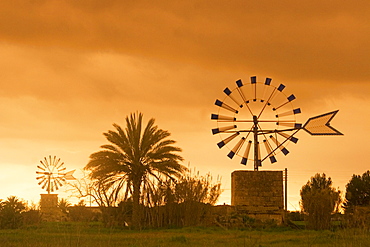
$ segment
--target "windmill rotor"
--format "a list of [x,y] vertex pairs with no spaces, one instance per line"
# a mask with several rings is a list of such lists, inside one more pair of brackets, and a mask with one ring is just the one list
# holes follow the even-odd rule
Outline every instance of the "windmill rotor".
[[290,154],[287,148],[288,143],[297,143],[299,139],[293,136],[300,130],[303,129],[311,135],[340,135],[342,134],[329,124],[337,111],[324,114],[309,119],[304,125],[296,121],[296,116],[301,113],[301,109],[293,106],[293,104],[296,98],[294,94],[286,95],[284,89],[287,87],[283,84],[274,85],[271,78],[266,78],[264,82],[258,82],[256,77],[252,76],[249,83],[245,83],[240,80],[236,80],[236,88],[231,91],[228,87],[223,91],[225,95],[223,100],[216,99],[215,104],[218,108],[218,114],[211,114],[211,119],[216,121],[217,127],[212,130],[212,135],[220,135],[220,141],[216,144],[220,149],[226,147],[230,150],[227,155],[231,160],[236,156],[241,156],[241,165],[247,165],[248,160],[253,161],[254,165],[254,170],[258,170],[264,160],[269,159],[272,164],[277,162],[276,154],[281,153],[284,155]]
[[48,157],[44,157],[44,159],[39,161],[41,165],[37,165],[38,170],[36,171],[38,183],[41,187],[41,188],[46,190],[49,194],[59,189],[63,185],[66,180],[76,180],[73,176],[74,170],[65,173],[66,168],[64,166],[64,162],[61,162],[61,159],[54,156],[49,155]]

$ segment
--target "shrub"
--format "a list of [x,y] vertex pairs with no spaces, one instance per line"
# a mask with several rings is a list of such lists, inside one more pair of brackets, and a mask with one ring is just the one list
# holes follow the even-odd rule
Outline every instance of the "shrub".
[[10,196],[12,197],[8,197],[7,201],[3,202],[0,203],[0,224],[1,228],[19,228],[23,223],[22,212],[23,214],[26,210],[26,203],[25,203],[14,196]]
[[331,215],[334,211],[338,211],[341,203],[340,192],[333,188],[331,178],[326,178],[325,174],[317,174],[311,178],[311,180],[307,182],[307,184],[303,186],[300,192],[301,196],[301,206],[303,211],[307,216],[307,227],[318,230],[330,228]]
[[344,204],[345,212],[348,213],[353,213],[356,206],[357,207],[358,206],[363,207],[370,206],[370,171],[366,171],[362,176],[358,175],[353,175],[351,179],[347,185],[346,186],[346,192],[345,197],[346,201]]

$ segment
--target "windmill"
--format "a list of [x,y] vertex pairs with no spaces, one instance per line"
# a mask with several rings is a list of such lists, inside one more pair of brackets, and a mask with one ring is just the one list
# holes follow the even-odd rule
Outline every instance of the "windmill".
[[39,176],[36,177],[37,180],[39,180],[38,185],[41,185],[42,189],[45,189],[48,193],[53,192],[63,186],[66,180],[76,180],[73,176],[74,170],[65,173],[66,168],[64,166],[64,162],[61,162],[61,160],[55,156],[53,158],[50,154],[49,157],[44,157],[44,159],[40,161],[40,165],[37,165],[38,170],[36,172]]
[[[286,88],[284,84],[273,85],[271,78],[266,78],[264,82],[258,82],[256,77],[252,76],[249,83],[245,83],[241,80],[236,80],[236,86],[232,91],[228,87],[223,90],[225,95],[223,100],[216,99],[215,104],[218,108],[218,112],[211,115],[211,119],[216,121],[217,127],[212,129],[212,134],[220,136],[220,141],[216,144],[220,149],[229,148],[227,156],[232,159],[239,155],[241,164],[245,166],[253,161],[254,171],[242,170],[233,171],[231,175],[231,205],[235,206],[236,210],[253,217],[272,219],[280,221],[285,217],[284,213],[287,209],[287,168],[283,177],[283,171],[258,171],[265,160],[269,160],[271,164],[277,162],[277,154],[289,155],[289,151],[287,147],[289,143],[297,144],[298,140],[295,136],[301,129],[312,135],[341,135],[343,134],[331,126],[330,122],[336,114],[338,110],[310,118],[303,124],[297,121],[296,116],[301,113],[301,108],[293,106],[297,97],[293,94],[285,94]],[[285,201],[283,195],[285,187]],[[282,183],[285,179],[285,186]]]
[[[294,94],[288,96],[284,93],[285,85],[281,84],[273,85],[271,78],[266,78],[265,82],[257,82],[257,78],[253,75],[249,83],[243,83],[241,79],[236,81],[237,88],[231,90],[228,88],[224,89],[225,97],[223,101],[216,99],[215,104],[219,109],[217,114],[212,114],[211,119],[217,121],[217,127],[211,130],[214,135],[218,134],[221,140],[217,144],[220,149],[224,147],[228,146],[230,151],[227,155],[231,160],[236,155],[241,157],[241,164],[246,165],[248,160],[254,161],[254,171],[257,171],[262,166],[262,162],[269,158],[271,163],[277,162],[276,153],[282,153],[286,156],[289,152],[286,146],[289,142],[297,143],[299,139],[293,136],[299,131],[303,130],[312,135],[342,135],[342,133],[330,126],[330,122],[339,110],[309,118],[305,124],[298,123],[295,116],[301,113],[301,109],[294,107],[293,103],[296,98]],[[251,156],[251,150],[254,150]]]

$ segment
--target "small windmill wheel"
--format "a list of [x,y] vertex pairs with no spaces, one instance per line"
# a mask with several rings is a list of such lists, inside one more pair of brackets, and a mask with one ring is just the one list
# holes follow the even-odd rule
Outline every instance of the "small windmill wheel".
[[67,180],[76,180],[73,176],[74,170],[65,173],[66,168],[63,166],[65,162],[61,162],[60,159],[55,156],[53,158],[50,154],[49,157],[43,157],[45,159],[40,161],[41,165],[37,165],[38,171],[35,172],[41,176],[36,177],[37,180],[41,180],[37,184],[42,186],[42,189],[46,189],[47,193],[53,192],[63,186],[63,183]]

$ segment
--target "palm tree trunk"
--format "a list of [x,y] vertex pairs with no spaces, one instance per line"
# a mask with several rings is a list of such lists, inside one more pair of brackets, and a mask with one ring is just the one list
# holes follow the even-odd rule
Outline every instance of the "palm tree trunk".
[[132,193],[133,199],[133,203],[132,222],[133,228],[138,229],[140,229],[141,225],[140,208],[140,194],[141,180],[134,180],[133,183],[133,195]]

